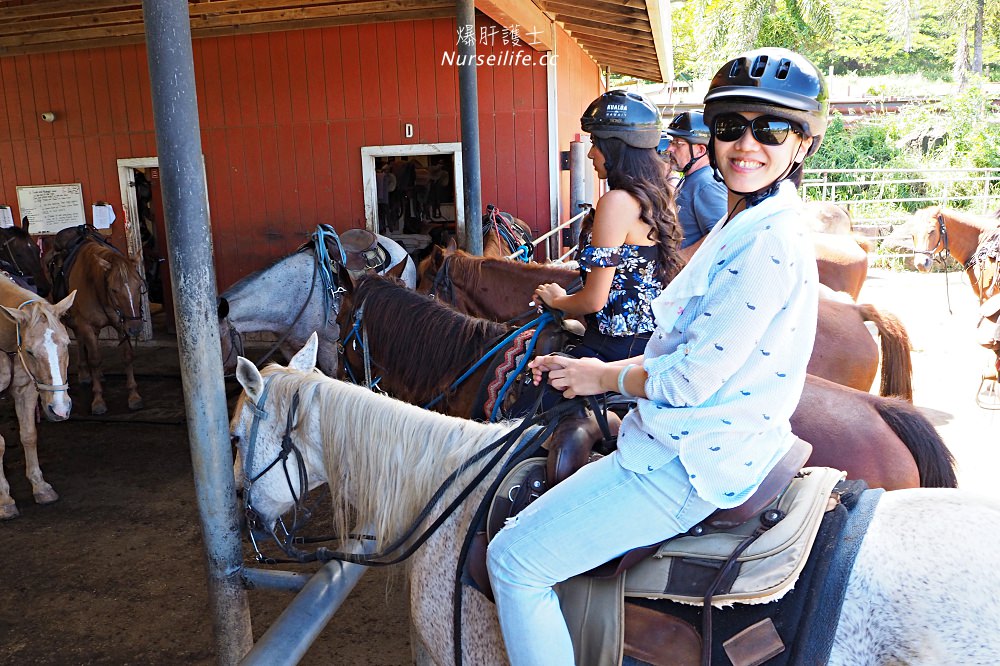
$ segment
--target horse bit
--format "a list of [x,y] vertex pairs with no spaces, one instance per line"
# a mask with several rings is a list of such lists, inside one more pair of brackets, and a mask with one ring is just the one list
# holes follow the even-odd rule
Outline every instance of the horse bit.
[[[57,392],[62,391],[67,392],[69,388],[68,382],[58,385],[40,383],[28,367],[23,356],[23,347],[19,321],[14,318],[16,334],[16,351],[14,352],[3,350],[9,356],[15,354],[17,355],[25,372],[35,385],[36,389],[40,391]],[[20,304],[17,309],[21,310],[27,305],[34,303],[40,303],[40,299],[30,299]]]

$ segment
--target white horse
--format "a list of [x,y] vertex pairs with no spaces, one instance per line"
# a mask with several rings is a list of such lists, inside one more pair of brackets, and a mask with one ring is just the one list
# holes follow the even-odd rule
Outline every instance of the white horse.
[[[321,275],[315,269],[318,260],[312,248],[286,256],[267,268],[255,272],[237,282],[219,296],[219,331],[225,372],[230,373],[235,369],[237,355],[242,352],[242,338],[243,334],[266,332],[285,337],[280,347],[286,358],[290,358],[306,341],[312,332],[317,331],[320,337],[318,363],[323,372],[334,376],[337,372],[339,327],[336,320],[339,309],[339,295],[324,299]],[[404,248],[391,238],[379,235],[376,239],[389,255],[389,265],[380,272],[396,274],[411,290],[416,285],[416,266]]]
[[[37,453],[36,405],[41,404],[41,412],[49,421],[62,421],[69,418],[72,406],[68,391],[68,355],[69,334],[59,319],[66,315],[76,296],[75,290],[57,304],[53,305],[15,284],[4,275],[0,275],[0,348],[7,353],[0,356],[0,391],[10,388],[19,425],[20,442],[24,450],[26,476],[31,484],[34,500],[41,505],[58,500],[58,494],[43,477]],[[15,518],[19,513],[4,474],[2,464],[6,446],[4,438],[0,435],[0,520]]]
[[[1000,544],[1000,502],[954,489],[917,489],[887,492],[879,503],[849,579],[829,663],[835,666],[977,664],[995,664],[1000,653],[1000,571],[996,565]],[[311,487],[329,482],[338,529],[374,524],[378,543],[387,544],[415,519],[440,482],[477,452],[509,430],[513,424],[483,424],[430,412],[314,372],[317,341],[314,335],[286,368],[271,365],[262,372],[242,357],[236,374],[245,391],[235,409],[231,429],[251,479],[277,459],[293,395],[299,396],[291,434],[302,454]],[[452,600],[458,553],[472,516],[492,478],[488,478],[410,559],[412,634],[419,663],[453,663]],[[474,591],[462,595],[464,664],[506,664],[506,657],[493,606]],[[277,464],[253,483],[253,505],[268,525],[294,505],[282,466]],[[252,460],[245,458],[254,411],[251,402],[267,410],[259,425]],[[293,487],[300,483],[296,463],[287,467]],[[471,464],[459,480],[473,477],[478,466]]]

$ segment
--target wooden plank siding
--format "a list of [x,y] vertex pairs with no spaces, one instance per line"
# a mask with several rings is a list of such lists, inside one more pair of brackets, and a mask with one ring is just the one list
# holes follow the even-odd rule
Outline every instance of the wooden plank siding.
[[[460,142],[457,68],[443,62],[443,55],[458,48],[455,19],[436,18],[195,39],[194,61],[219,289],[297,248],[318,223],[331,223],[340,230],[365,225],[360,150],[363,145]],[[0,57],[0,201],[17,209],[16,186],[81,182],[88,216],[93,201],[111,200],[122,218],[116,160],[157,155],[145,46],[137,44],[55,53]],[[549,227],[546,69],[538,64],[483,65],[478,69],[482,156],[483,202],[496,204],[543,231]],[[559,30],[559,83],[560,149],[567,149],[584,106],[597,94],[600,78],[596,64]],[[539,54],[527,46],[503,45],[499,31],[494,42],[476,44],[483,57],[521,49],[537,60]],[[125,248],[123,226],[116,223],[113,242]],[[501,28],[481,14],[476,29]],[[39,115],[47,110],[56,113],[55,123],[42,122]],[[406,122],[415,126],[413,138],[403,136]]]

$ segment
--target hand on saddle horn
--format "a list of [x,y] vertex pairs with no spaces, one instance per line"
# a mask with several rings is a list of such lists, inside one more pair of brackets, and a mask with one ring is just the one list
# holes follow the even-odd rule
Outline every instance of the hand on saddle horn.
[[552,354],[535,358],[527,365],[532,371],[533,381],[536,386],[542,382],[544,373],[548,373],[546,380],[553,388],[561,392],[565,398],[600,394],[606,391],[601,379],[607,364],[599,360],[591,358],[580,359],[558,354]]

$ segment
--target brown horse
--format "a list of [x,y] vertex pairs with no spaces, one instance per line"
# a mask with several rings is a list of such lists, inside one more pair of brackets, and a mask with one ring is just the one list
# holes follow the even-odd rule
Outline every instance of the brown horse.
[[50,293],[50,285],[48,277],[42,265],[39,247],[29,234],[26,218],[23,227],[0,228],[0,269],[10,274],[18,285],[36,293],[44,298]]
[[483,238],[483,257],[504,258],[520,251],[528,255],[520,257],[524,262],[531,261],[533,254],[532,242],[533,238],[532,231],[528,223],[496,208],[493,204],[489,204],[482,220]]
[[78,291],[77,297],[67,319],[67,324],[73,331],[79,346],[79,375],[82,383],[92,382],[91,413],[97,415],[106,413],[107,407],[103,397],[101,358],[98,336],[103,327],[112,327],[118,333],[125,368],[129,410],[137,410],[143,408],[143,401],[137,389],[133,366],[133,349],[130,337],[139,335],[142,329],[142,299],[146,291],[142,262],[139,256],[128,258],[105,242],[85,236],[75,251],[72,261],[57,264],[49,260],[50,271],[57,271],[60,275],[52,274],[53,285],[64,280],[67,289]]
[[835,291],[848,293],[853,300],[857,301],[860,290],[867,276],[869,244],[866,240],[852,232],[852,220],[846,209],[831,202],[819,201],[805,202],[803,209],[803,219],[812,231],[820,282]]
[[[454,415],[481,420],[489,418],[499,388],[497,364],[512,369],[521,354],[532,352],[529,340],[534,329],[527,330],[459,382],[460,376],[514,331],[514,327],[462,314],[436,300],[408,289],[400,282],[375,275],[364,276],[354,284],[341,272],[341,283],[347,287],[338,317],[343,344],[343,374],[359,383],[365,383],[365,357],[367,353],[371,377],[380,389],[402,400]],[[533,347],[533,354],[543,354],[561,350],[566,336],[557,325],[549,324],[542,329]],[[502,406],[506,414],[518,397],[512,389]]]
[[[809,465],[825,464],[848,472],[851,478],[863,478],[873,487],[892,489],[911,487],[955,487],[954,459],[932,425],[912,405],[901,399],[876,396],[811,376],[792,420],[793,431],[815,447]],[[343,307],[342,314],[364,302],[363,321],[367,330],[372,376],[381,375],[380,387],[402,400],[420,405],[444,391],[471,361],[479,357],[492,341],[509,331],[507,327],[450,311],[445,305],[368,277],[351,297],[352,307]],[[470,378],[471,389],[457,389],[434,408],[455,416],[468,417],[472,411],[473,397],[481,382],[481,374]],[[358,345],[348,339],[345,345],[348,363],[356,374],[362,367]],[[392,309],[372,295],[392,290],[400,292]],[[341,319],[341,331],[352,329],[351,318]],[[379,312],[379,324],[370,313]],[[447,318],[447,328],[437,325]]]
[[[869,391],[879,366],[879,348],[863,322],[870,321],[877,327],[881,338],[882,361],[881,394],[912,399],[910,348],[908,335],[897,317],[878,311],[874,306],[844,303],[821,299],[816,338],[808,369],[810,373],[862,391]],[[460,251],[450,252],[436,248],[418,265],[418,291],[432,294],[468,314],[498,321],[509,321],[529,311],[535,287],[542,282],[555,282],[567,287],[580,278],[575,270],[555,265],[531,264],[476,257]]]
[[1000,243],[1000,227],[996,218],[979,216],[938,206],[934,206],[917,211],[910,222],[914,248],[914,265],[921,273],[931,270],[935,256],[945,259],[950,255],[963,266],[971,286],[981,303],[1000,292],[1000,272],[998,268],[998,247]]
[[[41,404],[41,412],[49,421],[62,421],[69,418],[72,405],[68,392],[67,375],[69,335],[60,320],[73,304],[75,292],[53,305],[6,279],[0,279],[0,305],[5,313],[0,316],[0,349],[7,353],[0,357],[0,390],[10,388],[19,425],[19,434],[25,457],[26,475],[31,484],[35,502],[42,504],[55,502],[59,496],[44,479],[39,464],[37,452],[36,405]],[[3,472],[4,438],[0,435],[0,520],[15,518],[19,513]]]

